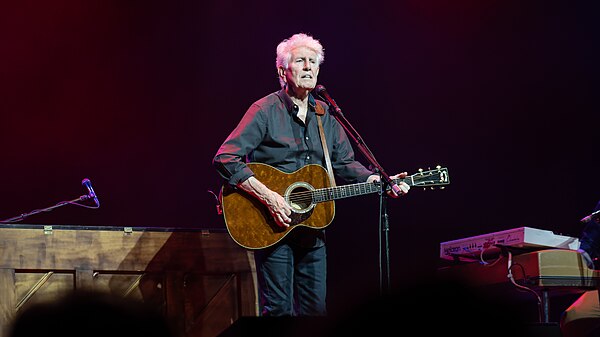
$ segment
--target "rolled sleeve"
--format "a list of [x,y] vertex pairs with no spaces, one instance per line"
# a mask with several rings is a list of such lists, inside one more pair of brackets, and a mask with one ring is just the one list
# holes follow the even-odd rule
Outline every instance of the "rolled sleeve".
[[254,175],[253,171],[249,167],[243,163],[229,165],[232,167],[237,167],[237,169],[228,169],[228,165],[224,164],[223,156],[216,156],[213,164],[220,175],[227,183],[233,186],[236,186],[240,183],[246,180],[250,177]]

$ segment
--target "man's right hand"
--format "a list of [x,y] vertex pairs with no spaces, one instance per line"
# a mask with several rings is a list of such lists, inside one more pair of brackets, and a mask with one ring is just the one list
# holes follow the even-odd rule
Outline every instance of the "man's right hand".
[[239,184],[238,187],[249,193],[257,198],[266,206],[278,226],[283,227],[289,227],[291,220],[290,216],[292,211],[291,208],[282,196],[278,193],[269,189],[269,188],[253,176]]
[[273,191],[270,191],[269,196],[264,203],[268,207],[270,212],[277,224],[281,227],[289,227],[291,220],[290,216],[292,211],[292,209],[281,195]]

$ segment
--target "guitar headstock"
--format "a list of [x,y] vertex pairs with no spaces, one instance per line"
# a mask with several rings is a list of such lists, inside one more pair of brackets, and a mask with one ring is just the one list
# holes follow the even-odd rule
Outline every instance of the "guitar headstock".
[[446,185],[450,184],[448,169],[442,167],[438,165],[435,169],[431,169],[425,170],[421,169],[417,170],[420,171],[406,178],[412,178],[412,186],[426,187],[430,187],[434,190],[434,186],[441,186],[440,189],[444,189]]

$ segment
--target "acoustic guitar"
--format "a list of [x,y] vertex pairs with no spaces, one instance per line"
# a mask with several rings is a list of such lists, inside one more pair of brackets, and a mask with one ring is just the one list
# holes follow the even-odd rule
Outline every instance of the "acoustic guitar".
[[[327,172],[322,166],[314,164],[308,165],[292,173],[287,173],[266,164],[258,163],[247,164],[254,173],[256,178],[272,190],[282,195],[291,207],[293,211],[291,215],[292,221],[289,227],[285,228],[278,226],[267,208],[256,198],[240,189],[236,189],[226,184],[221,188],[221,203],[227,231],[234,241],[241,246],[248,249],[259,249],[268,247],[280,241],[293,230],[300,226],[316,229],[322,229],[326,227],[332,222],[335,212],[334,200],[373,193],[381,192],[380,182],[366,183],[368,182],[331,187]],[[416,173],[401,179],[393,180],[397,184],[402,181],[413,187],[428,187],[448,185],[450,183],[447,169],[439,166],[434,169]]]

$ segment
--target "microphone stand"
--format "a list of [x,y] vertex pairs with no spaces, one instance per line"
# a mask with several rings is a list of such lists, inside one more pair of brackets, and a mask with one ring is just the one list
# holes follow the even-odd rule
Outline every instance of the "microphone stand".
[[[381,182],[379,191],[380,207],[379,212],[380,216],[380,220],[379,224],[380,230],[379,242],[380,252],[380,293],[384,295],[384,289],[386,294],[389,293],[391,284],[390,277],[389,243],[389,220],[387,212],[387,203],[386,184]],[[382,283],[385,278],[385,288]],[[382,242],[382,235],[383,237],[383,245]]]
[[62,201],[52,206],[45,208],[41,209],[37,209],[27,213],[24,213],[18,216],[3,220],[0,220],[0,224],[7,224],[13,222],[23,221],[26,217],[43,212],[47,212],[59,207],[69,204],[71,204],[87,208],[98,208],[98,206],[90,206],[78,203],[78,201],[83,201],[94,198],[89,194],[87,195],[83,195],[79,197],[72,200],[66,201]]
[[380,175],[380,189],[379,193],[380,201],[379,217],[380,233],[379,241],[380,245],[380,293],[389,293],[391,284],[390,279],[389,242],[389,221],[387,211],[387,196],[386,192],[388,186],[399,195],[403,192],[394,181],[385,171],[375,158],[373,154],[357,131],[346,118],[339,107],[333,107],[330,102],[330,112],[335,119],[340,123],[346,132],[356,145],[358,149],[365,157],[373,167],[375,172]]

